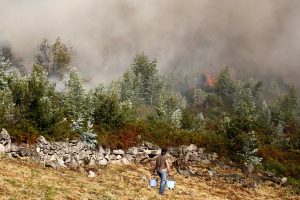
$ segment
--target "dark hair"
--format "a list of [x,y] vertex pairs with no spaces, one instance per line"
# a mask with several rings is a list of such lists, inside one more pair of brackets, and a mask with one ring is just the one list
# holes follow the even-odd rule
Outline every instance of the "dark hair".
[[167,151],[167,149],[166,148],[162,148],[161,151],[161,155],[165,155]]

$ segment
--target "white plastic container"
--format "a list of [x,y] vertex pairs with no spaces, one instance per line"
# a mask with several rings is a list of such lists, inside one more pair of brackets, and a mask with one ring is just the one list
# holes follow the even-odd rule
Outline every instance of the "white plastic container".
[[149,186],[152,187],[157,187],[158,183],[157,184],[157,179],[151,178],[149,181]]
[[168,180],[166,185],[168,189],[174,190],[175,188],[176,181],[172,180]]

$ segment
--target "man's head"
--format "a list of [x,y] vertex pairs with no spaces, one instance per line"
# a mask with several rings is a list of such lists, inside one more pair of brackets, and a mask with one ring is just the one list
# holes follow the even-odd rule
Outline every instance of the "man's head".
[[162,148],[161,151],[161,155],[165,155],[167,153],[167,149],[166,148]]

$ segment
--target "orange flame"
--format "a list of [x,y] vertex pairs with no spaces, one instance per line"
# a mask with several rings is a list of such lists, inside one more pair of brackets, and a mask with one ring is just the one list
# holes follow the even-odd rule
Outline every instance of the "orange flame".
[[207,84],[210,88],[211,87],[215,86],[216,82],[216,78],[213,76],[209,74],[206,74]]

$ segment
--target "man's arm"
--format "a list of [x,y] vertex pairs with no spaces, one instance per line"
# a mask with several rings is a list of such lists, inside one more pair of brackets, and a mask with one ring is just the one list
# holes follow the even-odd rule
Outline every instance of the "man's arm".
[[172,171],[171,173],[170,165],[168,159],[166,159],[166,164],[169,176],[172,176]]
[[156,171],[157,163],[155,160],[155,164],[154,167],[152,171],[153,175]]

